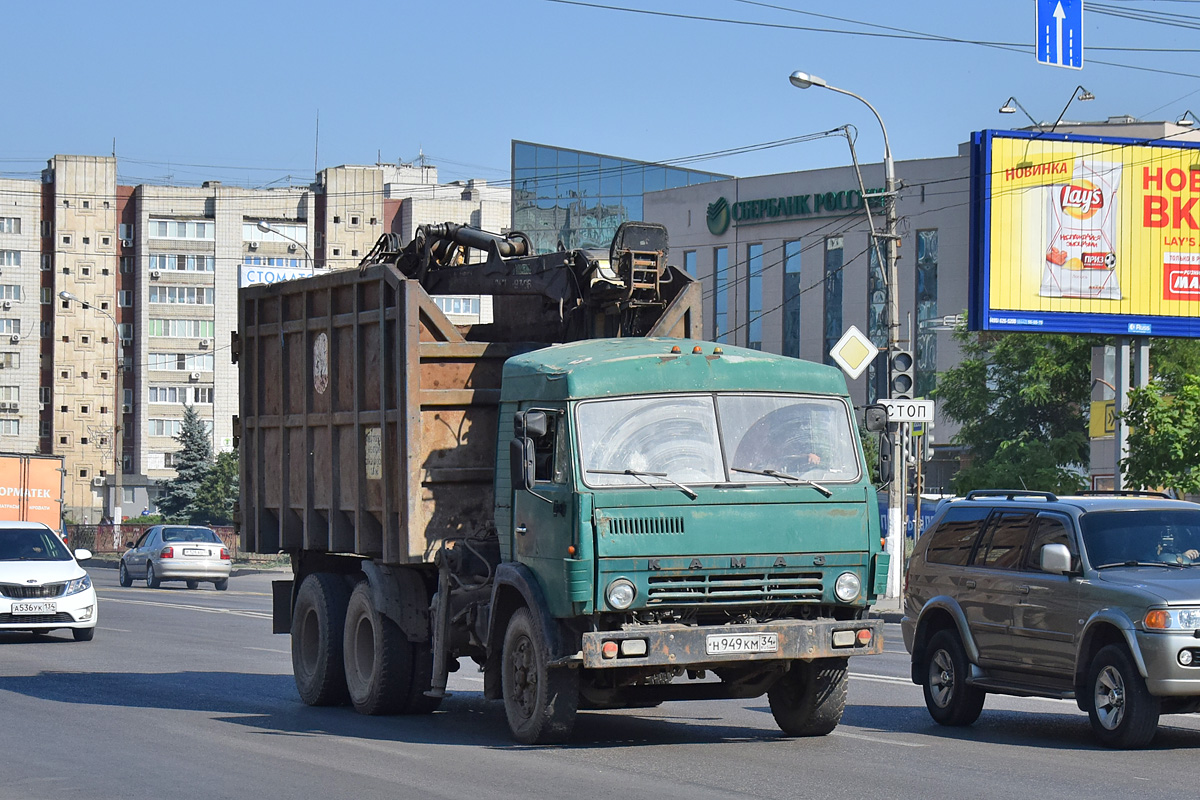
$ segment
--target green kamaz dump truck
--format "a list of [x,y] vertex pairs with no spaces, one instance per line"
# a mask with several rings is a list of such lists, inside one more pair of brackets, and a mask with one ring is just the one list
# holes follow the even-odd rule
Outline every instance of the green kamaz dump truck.
[[527,744],[567,739],[579,710],[650,706],[666,700],[768,697],[775,720],[787,735],[822,735],[837,727],[846,699],[848,657],[882,652],[881,627],[866,611],[886,585],[887,555],[881,551],[878,511],[844,378],[830,367],[699,340],[701,294],[698,282],[667,263],[666,231],[659,226],[626,223],[608,249],[529,255],[527,239],[448,224],[423,227],[408,245],[383,237],[359,269],[241,290],[234,357],[240,365],[240,522],[244,548],[253,552],[290,554],[294,579],[274,583],[274,630],[290,634],[296,686],[308,705],[349,703],[366,714],[433,712],[446,694],[448,675],[469,659],[482,671],[484,696],[502,700],[513,737]]

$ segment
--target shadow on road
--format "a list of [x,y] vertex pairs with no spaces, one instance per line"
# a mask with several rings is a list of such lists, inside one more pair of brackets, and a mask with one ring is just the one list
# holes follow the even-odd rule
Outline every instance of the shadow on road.
[[[83,673],[44,671],[36,675],[0,678],[0,689],[58,703],[203,712],[220,721],[255,729],[265,736],[338,736],[383,741],[469,745],[505,749],[529,749],[511,742],[502,703],[485,700],[481,692],[461,691],[444,700],[440,711],[428,716],[367,717],[357,714],[349,707],[307,707],[299,700],[291,675],[275,675],[188,671],[169,673]],[[722,723],[716,717],[686,714],[690,704],[677,703],[654,709],[580,713],[571,742],[559,747],[589,748],[743,742],[787,743],[769,718],[761,728]]]

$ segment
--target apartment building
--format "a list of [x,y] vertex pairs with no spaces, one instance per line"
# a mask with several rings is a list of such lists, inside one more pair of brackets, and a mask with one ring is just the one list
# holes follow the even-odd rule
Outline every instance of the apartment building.
[[501,229],[508,221],[507,193],[474,181],[439,186],[435,167],[402,165],[340,166],[322,170],[313,185],[251,190],[208,180],[200,186],[120,185],[115,157],[57,155],[50,159],[40,181],[0,179],[0,452],[58,454],[66,459],[64,515],[77,522],[98,522],[119,510],[126,518],[154,505],[158,481],[172,478],[184,405],[194,406],[210,430],[216,452],[232,448],[238,376],[229,354],[237,322],[236,292],[240,285],[295,278],[320,269],[353,268],[385,231],[411,240],[414,223],[452,221]]

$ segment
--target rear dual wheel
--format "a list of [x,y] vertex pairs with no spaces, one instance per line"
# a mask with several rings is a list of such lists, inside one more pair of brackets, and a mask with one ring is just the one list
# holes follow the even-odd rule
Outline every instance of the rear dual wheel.
[[342,576],[330,573],[312,573],[304,579],[297,594],[291,626],[291,645],[294,679],[302,701],[311,706],[339,705],[345,703],[348,697],[343,662],[343,645],[346,610],[350,592]]
[[378,611],[369,581],[360,581],[350,596],[346,612],[343,647],[346,684],[351,702],[359,713],[371,715],[400,714],[427,714],[437,709],[442,699],[424,694],[431,688],[432,668],[432,653],[429,643],[410,642],[397,624]]

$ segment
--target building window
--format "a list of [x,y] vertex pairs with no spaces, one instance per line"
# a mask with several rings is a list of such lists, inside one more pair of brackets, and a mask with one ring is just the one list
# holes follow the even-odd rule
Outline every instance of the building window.
[[210,287],[198,287],[155,285],[149,286],[148,303],[183,304],[212,305],[214,301],[214,289]]
[[723,247],[713,249],[713,285],[714,289],[713,300],[714,306],[713,339],[717,342],[727,343],[728,305],[729,293],[728,274],[728,249]]
[[0,436],[20,436],[20,419],[0,419]]
[[148,353],[147,369],[163,371],[212,372],[214,362],[212,354],[185,353]]
[[801,244],[799,240],[784,242],[783,304],[782,355],[800,358],[801,328]]
[[832,236],[825,239],[824,288],[824,322],[823,355],[825,363],[831,366],[837,366],[830,354],[843,333],[843,316],[842,312],[843,294],[843,278],[842,271],[844,254],[843,249],[843,236]]
[[39,402],[44,403],[49,403],[52,399],[52,388],[47,386],[39,387]]
[[20,367],[20,354],[17,352],[0,352],[0,369],[16,369]]
[[41,260],[40,267],[42,271],[49,271],[53,269],[52,254],[41,254]]
[[690,275],[694,277],[697,275],[697,255],[696,251],[684,251],[684,270]]
[[762,244],[750,244],[747,248],[748,278],[747,291],[747,346],[752,349],[762,350],[763,325],[763,275],[764,264]]
[[214,387],[193,387],[193,404],[205,404],[210,405],[213,403]]
[[917,310],[917,329],[915,359],[915,397],[928,397],[936,387],[937,367],[937,333],[934,327],[938,312],[938,229],[917,230],[916,292]]
[[107,236],[102,236],[101,241],[103,246],[109,246],[111,243],[111,239]]
[[215,323],[211,320],[177,319],[157,319],[151,318],[148,322],[148,335],[152,337],[197,338],[213,338],[215,330]]
[[165,271],[214,272],[214,256],[178,254],[154,253],[149,256],[149,269],[154,270]]
[[44,305],[53,303],[53,288],[43,286],[40,290],[40,303]]
[[0,217],[0,234],[21,234],[21,219],[18,217]]
[[[118,305],[121,307],[131,307],[133,304],[133,292],[129,290],[122,290],[118,292]],[[151,287],[152,289],[156,287]]]
[[20,387],[16,385],[0,385],[0,402],[8,403],[19,402],[20,398]]
[[148,237],[156,238],[213,240],[215,236],[215,224],[207,221],[187,221],[158,219],[150,218],[148,226]]
[[65,246],[70,246],[72,243],[72,239],[71,235],[63,235],[61,238],[62,244]]
[[131,274],[133,271],[133,264],[134,260],[132,256],[120,256],[120,272],[124,274]]
[[133,225],[124,223],[121,223],[118,228],[119,238],[128,240],[133,238]]
[[21,319],[0,319],[0,336],[5,336],[19,335],[21,327]]
[[21,264],[21,251],[17,250],[0,250],[0,266],[19,267]]

